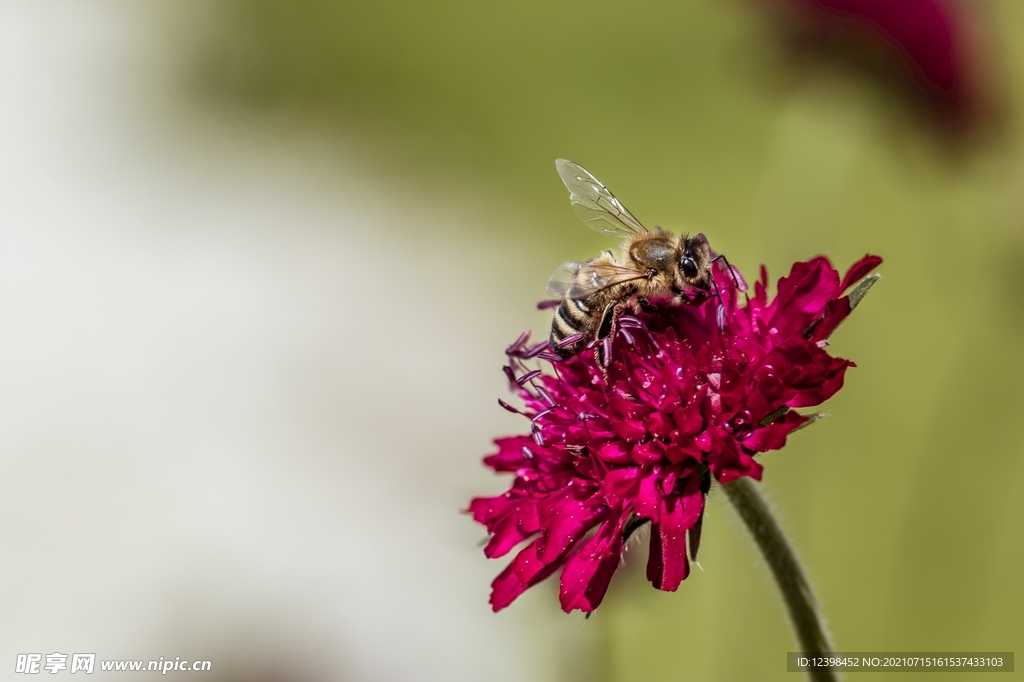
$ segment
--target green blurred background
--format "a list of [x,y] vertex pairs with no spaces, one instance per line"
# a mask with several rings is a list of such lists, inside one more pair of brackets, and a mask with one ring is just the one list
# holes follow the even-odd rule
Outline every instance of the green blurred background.
[[[312,127],[355,143],[371,176],[402,176],[429,195],[455,183],[475,189],[496,215],[512,207],[530,218],[517,227],[513,257],[522,274],[503,291],[523,312],[504,321],[507,339],[538,320],[530,310],[548,273],[563,259],[587,257],[610,244],[576,224],[551,164],[557,156],[576,160],[595,172],[645,223],[703,232],[752,278],[761,262],[777,277],[795,260],[825,253],[842,269],[866,252],[884,255],[883,282],[834,340],[834,351],[859,363],[829,407],[831,418],[798,435],[784,451],[765,455],[765,486],[801,553],[840,650],[1019,650],[1022,642],[1024,475],[1020,464],[1024,434],[1024,198],[1020,94],[1024,89],[1024,10],[1011,0],[969,7],[997,38],[987,45],[1011,113],[1001,133],[965,151],[919,122],[884,89],[841,69],[810,67],[795,75],[761,14],[740,2],[516,2],[256,2],[215,2],[207,40],[200,45],[187,84],[196,100],[275,119],[284,127]],[[779,662],[795,646],[778,596],[742,529],[720,498],[712,504],[700,571],[672,595],[650,590],[635,558],[616,579],[604,605],[580,633],[579,657],[560,661],[565,679],[789,679]],[[483,220],[455,226],[439,240],[474,232],[480,260],[508,261],[508,238]],[[532,606],[537,618],[564,619],[550,593]],[[494,380],[464,388],[491,401]],[[464,453],[470,468],[487,445],[482,439]]]
[[[358,296],[380,317],[337,318],[346,331],[330,352],[363,369],[359,382],[297,363],[295,371],[360,397],[376,431],[334,455],[368,470],[403,469],[395,475],[425,495],[372,498],[359,529],[376,529],[376,539],[340,561],[373,565],[375,548],[410,542],[402,528],[374,526],[378,504],[409,516],[435,514],[448,525],[418,530],[412,546],[442,546],[475,620],[515,633],[504,658],[481,663],[502,670],[528,658],[536,680],[790,680],[784,654],[797,648],[776,588],[741,525],[720,495],[713,495],[702,542],[701,565],[675,594],[657,592],[643,579],[644,549],[631,553],[594,618],[561,613],[553,584],[536,587],[501,615],[488,614],[488,582],[505,564],[485,560],[478,546],[483,530],[457,514],[472,496],[497,493],[507,485],[480,465],[491,438],[524,429],[493,402],[504,394],[503,345],[526,327],[543,332],[549,318],[534,308],[548,276],[563,260],[587,258],[612,244],[575,220],[552,162],[567,157],[592,170],[645,224],[704,233],[752,280],[762,262],[777,279],[795,261],[826,253],[841,271],[867,252],[883,255],[882,281],[833,338],[834,353],[858,362],[824,420],[794,436],[785,450],[766,454],[763,487],[803,560],[839,651],[1024,651],[1024,468],[1024,107],[1024,6],[1014,0],[965,5],[990,36],[983,44],[1006,115],[999,130],[964,142],[939,134],[864,75],[822,64],[794,63],[761,11],[739,0],[518,2],[514,3],[291,0],[212,0],[202,3],[98,3],[107,23],[131,15],[134,37],[115,63],[137,62],[124,87],[144,118],[199,140],[207,157],[166,141],[132,151],[178,158],[203,183],[229,146],[256,150],[222,186],[243,186],[250,168],[280,165],[287,180],[255,185],[271,192],[285,185],[297,196],[372,196],[380,211],[310,229],[342,244],[377,230],[376,249],[324,267],[343,271],[354,262],[372,265],[403,294],[374,302],[374,277],[360,291],[338,291],[337,305]],[[466,629],[412,603],[403,615],[367,625],[397,657],[428,628],[434,637],[460,638]],[[431,426],[412,417],[441,390],[458,391],[451,420]],[[307,679],[400,679],[364,661]],[[311,435],[281,465],[329,477],[333,465],[305,461],[302,447],[318,448]],[[346,531],[328,521],[305,529],[317,545],[348,542]],[[330,582],[333,573],[298,546],[280,550]],[[282,239],[303,231],[302,217],[284,212],[273,220]],[[426,594],[436,588],[409,562],[402,567],[405,580]],[[301,406],[326,425],[336,405],[327,398]],[[421,431],[422,452],[389,443],[402,430]],[[189,200],[164,187],[159,210],[173,213]],[[388,382],[373,389],[371,374],[391,363],[410,374],[385,373]],[[453,354],[430,356],[419,334],[444,342]],[[461,673],[423,668],[422,679],[474,679]],[[425,326],[393,334],[406,314]],[[241,673],[223,679],[306,679]],[[944,674],[943,680],[988,679],[966,672]],[[231,471],[246,472],[252,465],[240,454]],[[215,653],[223,671],[236,653]],[[198,239],[184,228],[165,240]],[[258,196],[226,192],[238,203]],[[344,660],[361,661],[356,644]],[[864,681],[892,676],[856,673]]]

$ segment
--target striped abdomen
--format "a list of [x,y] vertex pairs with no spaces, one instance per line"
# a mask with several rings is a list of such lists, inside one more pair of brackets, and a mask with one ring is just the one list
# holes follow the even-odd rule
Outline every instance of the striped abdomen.
[[[580,347],[588,342],[600,321],[600,317],[596,316],[586,298],[576,299],[565,298],[556,309],[552,323],[550,342],[551,349],[562,358],[567,358],[575,354]],[[574,343],[562,347],[558,346],[563,340],[578,334],[583,334],[583,338]]]

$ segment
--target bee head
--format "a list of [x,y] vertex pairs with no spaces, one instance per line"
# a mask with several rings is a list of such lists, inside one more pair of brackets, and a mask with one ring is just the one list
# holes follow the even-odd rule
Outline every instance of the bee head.
[[706,239],[702,233],[694,237],[686,237],[681,241],[678,265],[680,275],[686,286],[697,289],[706,290],[710,289],[710,249]]

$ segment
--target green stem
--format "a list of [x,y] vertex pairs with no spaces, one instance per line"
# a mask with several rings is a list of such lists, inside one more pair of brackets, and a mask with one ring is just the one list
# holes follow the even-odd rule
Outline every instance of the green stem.
[[[755,539],[778,584],[789,611],[803,653],[813,656],[831,656],[832,648],[821,622],[810,587],[792,550],[753,480],[745,477],[721,486]],[[807,670],[813,682],[838,682],[838,676],[835,671],[827,668],[812,668]]]

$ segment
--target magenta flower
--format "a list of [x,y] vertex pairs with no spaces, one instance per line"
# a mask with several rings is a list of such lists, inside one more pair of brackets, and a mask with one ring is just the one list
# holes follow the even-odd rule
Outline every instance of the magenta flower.
[[[561,569],[560,598],[562,609],[590,612],[600,604],[621,558],[624,540],[643,523],[652,523],[647,577],[659,590],[674,591],[690,572],[689,560],[697,556],[705,499],[713,478],[724,484],[743,476],[760,479],[763,467],[755,460],[757,453],[783,447],[788,434],[810,419],[790,409],[820,405],[841,388],[849,361],[828,355],[826,338],[851,312],[851,297],[842,294],[882,261],[877,256],[865,256],[841,278],[824,256],[798,263],[778,283],[775,299],[768,301],[766,269],[743,306],[725,268],[717,263],[716,280],[722,288],[727,325],[720,332],[716,297],[686,305],[654,301],[651,312],[620,316],[606,371],[599,367],[591,349],[560,363],[544,342],[530,347],[526,333],[507,351],[511,362],[505,371],[526,408],[519,410],[499,400],[505,408],[530,418],[531,434],[496,439],[498,451],[483,461],[494,470],[516,475],[510,489],[502,495],[472,499],[468,512],[489,531],[485,556],[498,558],[527,543],[493,582],[490,601],[495,612],[507,606],[524,591]],[[551,361],[552,374],[527,367],[530,357]]]

